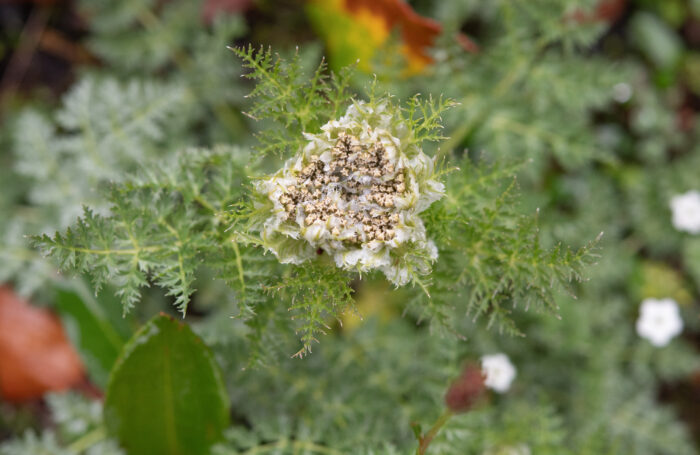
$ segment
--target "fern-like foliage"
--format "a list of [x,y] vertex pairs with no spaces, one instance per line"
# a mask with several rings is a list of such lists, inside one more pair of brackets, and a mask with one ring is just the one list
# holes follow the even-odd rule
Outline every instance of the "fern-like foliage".
[[[250,189],[250,177],[261,174],[268,160],[259,159],[271,152],[284,157],[299,151],[306,140],[303,133],[313,131],[341,114],[352,99],[347,89],[349,71],[340,76],[328,75],[324,61],[308,76],[298,52],[289,62],[267,50],[234,49],[251,71],[247,76],[256,81],[249,114],[254,118],[271,120],[274,124],[261,133],[261,151],[255,158],[241,150],[223,147],[211,151],[193,149],[181,154],[175,164],[150,168],[124,183],[113,185],[108,195],[110,212],[107,216],[86,208],[78,223],[64,232],[35,238],[35,244],[58,261],[61,267],[90,274],[97,289],[108,282],[116,284],[126,312],[140,300],[140,289],[152,282],[164,288],[184,315],[194,290],[198,268],[204,264],[236,291],[238,315],[249,327],[249,337],[255,346],[263,345],[269,331],[283,327],[295,330],[301,340],[300,356],[310,351],[319,334],[327,330],[332,322],[353,305],[351,282],[361,276],[337,269],[324,254],[300,267],[281,266],[271,255],[264,256],[264,242],[256,235],[256,212],[265,208]],[[459,172],[438,172],[435,178],[447,178],[446,198],[424,213],[425,223],[441,254],[432,276],[411,278],[424,289],[407,291],[419,315],[436,321],[456,332],[452,311],[486,316],[513,333],[517,332],[508,315],[513,305],[554,308],[554,289],[572,279],[581,279],[581,267],[588,257],[586,249],[574,253],[563,247],[549,250],[539,245],[536,221],[520,216],[515,208],[514,186],[500,188],[514,170],[476,166],[464,159]],[[412,132],[408,139],[417,145],[441,140],[441,115],[454,104],[450,100],[413,97],[402,107],[396,106],[395,112]],[[389,99],[370,84],[369,107]],[[431,258],[411,258],[410,250],[403,260],[430,263]],[[283,322],[291,311],[292,323]]]
[[[274,128],[265,129],[258,134],[259,143],[258,150],[263,154],[271,153],[284,158],[298,152],[306,143],[303,132],[315,132],[327,121],[338,118],[345,112],[354,94],[351,89],[351,81],[354,74],[354,67],[346,67],[337,73],[328,71],[325,59],[313,71],[309,71],[305,56],[299,50],[288,60],[268,49],[249,47],[231,49],[243,62],[243,67],[250,71],[243,76],[256,82],[255,88],[246,96],[253,102],[246,114],[256,120],[268,120],[273,122]],[[425,142],[438,142],[446,138],[441,134],[443,114],[457,103],[442,96],[436,100],[415,95],[410,97],[401,111],[402,119],[413,134],[409,140],[419,145]],[[386,93],[381,92],[376,79],[369,86],[367,91],[370,105],[384,97]]]
[[139,168],[144,160],[161,156],[173,140],[178,140],[182,125],[174,114],[187,105],[188,95],[180,84],[135,80],[121,82],[112,77],[86,75],[63,98],[61,106],[52,117],[33,109],[26,109],[10,120],[12,134],[5,149],[10,153],[3,182],[18,190],[26,187],[24,197],[12,197],[12,192],[4,193],[3,200],[16,215],[6,219],[0,226],[0,277],[4,280],[15,280],[17,286],[25,293],[32,292],[56,275],[54,268],[29,247],[25,237],[29,234],[48,232],[68,226],[81,212],[82,204],[89,204],[97,214],[107,211],[102,192],[111,182],[120,181],[129,173]]
[[331,329],[329,325],[333,318],[337,318],[352,307],[354,301],[352,297],[353,291],[348,282],[347,274],[334,267],[331,263],[322,263],[309,266],[295,266],[289,281],[284,281],[274,289],[275,296],[286,296],[292,300],[289,310],[295,312],[303,322],[298,330],[304,347],[294,355],[300,357],[309,352],[310,354],[313,342],[317,342],[316,334]]
[[584,279],[584,267],[597,259],[593,248],[598,239],[575,251],[560,244],[549,249],[541,244],[536,215],[522,215],[517,208],[515,173],[523,164],[495,166],[475,165],[465,156],[460,165],[460,169],[449,174],[447,181],[447,197],[429,209],[425,219],[439,248],[441,257],[435,269],[426,294],[417,294],[412,300],[412,307],[421,319],[426,317],[452,332],[459,314],[486,318],[488,322],[511,334],[520,333],[509,315],[515,307],[542,309],[556,313],[558,309],[555,301],[558,292],[574,290],[571,285]]
[[96,203],[94,188],[106,181],[121,179],[122,173],[133,171],[144,154],[162,154],[161,147],[167,141],[166,124],[183,105],[186,95],[181,86],[157,84],[136,81],[121,83],[112,78],[102,79],[86,76],[64,98],[62,107],[55,116],[55,124],[34,111],[26,111],[17,120],[15,141],[16,171],[21,175],[34,180],[30,197],[34,204],[61,208],[63,225],[73,218],[82,203]]
[[248,181],[249,165],[253,165],[248,154],[236,148],[218,147],[210,151],[194,149],[181,153],[175,163],[149,168],[138,177],[119,185],[113,185],[107,197],[110,204],[110,215],[101,215],[86,207],[79,221],[63,233],[34,237],[34,243],[57,261],[62,269],[86,273],[92,278],[94,287],[99,290],[106,282],[116,285],[126,312],[141,299],[141,289],[153,282],[165,289],[184,316],[193,291],[198,268],[205,264],[236,291],[239,318],[248,323],[252,363],[262,362],[268,355],[267,336],[271,326],[290,316],[279,312],[279,300],[285,301],[296,322],[294,329],[299,331],[303,346],[300,355],[308,350],[318,333],[351,302],[347,276],[332,268],[299,269],[288,277],[272,255],[262,255],[262,249],[247,245],[247,241],[230,229],[230,207],[241,198]]
[[264,130],[258,134],[259,144],[258,149],[263,154],[271,153],[285,158],[297,152],[304,144],[305,140],[302,133],[315,131],[326,122],[341,115],[349,103],[351,94],[349,86],[352,69],[348,68],[339,73],[328,74],[327,65],[324,60],[309,76],[302,54],[298,50],[290,60],[284,59],[268,49],[249,47],[231,49],[243,62],[243,67],[250,71],[243,76],[256,82],[254,89],[246,97],[253,99],[253,104],[246,114],[255,120],[268,119],[274,122],[278,127]]
[[172,57],[188,45],[187,38],[198,24],[190,19],[199,15],[199,2],[187,2],[179,1],[170,3],[159,10],[153,2],[128,1],[115,3],[109,1],[99,0],[81,2],[82,13],[91,18],[89,24],[96,34],[87,42],[90,49],[118,69],[132,70],[138,68],[142,70],[152,71],[164,66],[171,61]]
[[[575,455],[689,455],[697,451],[670,404],[658,403],[660,380],[666,393],[678,394],[700,361],[690,341],[699,328],[695,303],[700,278],[700,238],[674,229],[669,199],[696,188],[700,157],[697,125],[686,124],[687,99],[658,88],[683,72],[655,69],[634,59],[645,50],[628,24],[658,8],[650,2],[633,2],[607,39],[604,21],[577,23],[571,16],[593,12],[600,0],[566,0],[413,2],[425,16],[439,20],[445,30],[422,74],[407,78],[391,67],[363,94],[359,76],[320,69],[310,43],[289,60],[264,49],[237,48],[249,79],[240,79],[241,65],[226,48],[242,33],[240,17],[204,25],[200,16],[202,1],[80,0],[90,32],[85,41],[110,77],[83,76],[54,116],[30,110],[0,130],[0,184],[0,252],[0,278],[27,292],[56,270],[27,245],[25,234],[62,231],[33,240],[66,270],[82,270],[98,284],[115,284],[127,310],[140,303],[150,310],[146,286],[161,287],[181,309],[197,310],[190,322],[216,354],[234,403],[236,419],[215,454],[415,454],[414,422],[426,431],[444,410],[444,391],[466,362],[475,362],[486,353],[505,352],[518,370],[509,392],[484,400],[467,413],[452,418],[434,439],[427,453]],[[250,181],[279,168],[304,145],[303,132],[317,133],[320,125],[343,114],[351,101],[387,97],[406,101],[398,115],[414,132],[413,140],[438,158],[447,195],[420,215],[440,255],[417,286],[392,289],[379,274],[359,275],[338,270],[322,255],[299,266],[282,264],[261,246],[255,212],[266,208],[253,198]],[[48,397],[51,428],[0,443],[0,454],[121,455],[116,443],[104,438],[99,406],[70,395]],[[649,296],[678,298],[685,333],[660,350],[634,332],[639,302]],[[587,264],[597,260],[594,245],[579,248],[604,228],[604,253],[588,284],[578,285]],[[482,49],[468,54],[453,39],[461,29]],[[611,101],[614,85],[625,83],[633,94],[627,102]],[[193,144],[235,143],[244,148],[222,147],[175,152]],[[633,38],[634,56],[625,59],[623,34]],[[258,154],[246,152],[255,139],[248,129],[259,130]],[[249,82],[257,84],[251,97],[242,99]],[[482,153],[478,158],[462,156],[465,148]],[[354,308],[365,320],[360,323],[346,312]],[[310,352],[303,363],[287,357]],[[428,328],[454,336],[434,337]],[[452,98],[460,106],[444,112]],[[256,22],[253,41],[263,36]],[[416,92],[445,96],[413,97]],[[524,336],[503,337],[501,331]]]
[[195,272],[205,254],[216,251],[225,243],[226,227],[221,221],[221,215],[240,195],[241,184],[245,181],[246,155],[236,149],[222,147],[209,152],[201,150],[190,150],[180,155],[178,163],[174,166],[154,168],[141,179],[113,187],[109,194],[111,215],[100,215],[87,208],[77,224],[62,234],[46,235],[36,238],[36,244],[57,258],[61,267],[90,273],[97,290],[106,282],[116,283],[126,311],[140,299],[139,288],[147,285],[150,278],[175,298],[175,305],[184,313],[192,293]]
[[232,82],[240,72],[240,64],[234,59],[229,59],[226,47],[245,31],[245,25],[241,18],[233,16],[218,17],[210,23],[205,22],[202,14],[206,1],[177,0],[165,2],[140,1],[84,0],[79,6],[83,14],[90,19],[86,25],[93,31],[87,38],[87,44],[91,51],[109,64],[112,73],[130,77],[152,77],[180,84],[186,88],[193,104],[188,109],[180,112],[180,116],[201,123],[195,136],[199,139],[212,135],[229,141],[240,136],[240,132],[245,130],[244,119],[232,106],[243,103],[241,86]]
[[[438,100],[434,100],[431,95],[427,99],[415,94],[407,101],[406,106],[403,110],[403,118],[407,126],[413,133],[410,140],[420,146],[425,142],[439,142],[448,138],[442,134],[443,126],[443,120],[442,116],[450,109],[457,106],[457,103],[450,99],[440,96]],[[376,86],[372,88],[376,91]]]
[[438,92],[459,102],[460,106],[445,120],[448,125],[446,148],[468,148],[472,150],[486,150],[494,160],[528,158],[534,161],[522,175],[521,181],[524,185],[535,176],[541,177],[553,158],[564,169],[578,169],[594,161],[614,161],[590,132],[593,126],[590,111],[606,108],[611,101],[614,86],[621,82],[630,82],[634,77],[628,62],[612,62],[599,56],[590,54],[590,48],[606,30],[602,22],[578,23],[571,18],[576,12],[588,14],[599,1],[538,0],[530,2],[492,2],[488,4],[442,2],[434,7],[434,13],[445,25],[447,31],[456,33],[464,22],[482,20],[490,24],[478,43],[489,51],[465,55],[464,50],[451,39],[446,38],[440,53],[440,62],[415,80],[389,80],[387,84],[405,96],[418,90]]

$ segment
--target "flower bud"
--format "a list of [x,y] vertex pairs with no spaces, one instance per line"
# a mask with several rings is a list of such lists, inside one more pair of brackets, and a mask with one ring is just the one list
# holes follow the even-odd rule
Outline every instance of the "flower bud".
[[386,101],[372,104],[357,102],[349,107],[345,115],[322,126],[319,134],[303,134],[308,142],[301,152],[274,175],[256,182],[255,189],[271,208],[262,222],[261,236],[265,247],[276,255],[280,262],[299,264],[316,257],[319,249],[327,253],[339,268],[361,272],[379,268],[394,285],[404,285],[418,274],[428,274],[438,254],[434,243],[426,238],[426,230],[419,214],[444,195],[444,185],[436,180],[433,161],[411,140],[413,134],[403,121],[399,108]]
[[445,402],[448,408],[454,412],[464,412],[469,411],[483,394],[485,390],[484,377],[480,368],[474,365],[467,365],[458,379],[449,388],[445,396]]

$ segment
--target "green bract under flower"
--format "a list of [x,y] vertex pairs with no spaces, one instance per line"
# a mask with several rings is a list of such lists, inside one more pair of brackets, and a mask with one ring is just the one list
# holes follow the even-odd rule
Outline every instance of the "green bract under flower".
[[320,134],[304,134],[308,142],[300,154],[287,162],[283,168],[269,178],[256,181],[255,189],[262,197],[259,207],[271,205],[271,212],[262,224],[261,233],[264,245],[276,255],[281,262],[298,264],[316,257],[323,252],[331,256],[339,268],[363,272],[379,268],[393,284],[402,285],[417,275],[428,273],[438,254],[434,243],[426,238],[426,231],[419,214],[444,195],[444,185],[435,179],[434,160],[426,155],[411,139],[413,134],[402,120],[397,108],[385,101],[374,106],[359,101],[350,106],[345,115],[322,126]]

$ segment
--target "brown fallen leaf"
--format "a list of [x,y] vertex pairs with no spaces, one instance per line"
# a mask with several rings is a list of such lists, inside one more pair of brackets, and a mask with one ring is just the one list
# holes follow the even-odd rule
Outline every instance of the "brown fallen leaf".
[[7,286],[0,286],[0,397],[11,402],[21,402],[38,398],[49,391],[64,390],[83,383],[84,369],[77,353],[70,344],[58,318],[48,310],[36,307],[20,297]]

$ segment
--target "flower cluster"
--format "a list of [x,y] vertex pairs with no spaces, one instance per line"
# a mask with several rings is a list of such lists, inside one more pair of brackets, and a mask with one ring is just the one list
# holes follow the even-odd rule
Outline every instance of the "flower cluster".
[[265,247],[274,253],[281,262],[299,264],[326,252],[339,268],[361,271],[380,269],[396,286],[406,284],[415,274],[427,274],[438,254],[435,244],[427,238],[425,228],[419,214],[444,195],[444,185],[435,179],[434,160],[426,155],[411,139],[412,132],[401,119],[400,111],[387,101],[373,104],[356,102],[349,107],[345,115],[322,126],[320,134],[305,134],[307,144],[301,153],[287,162],[283,168],[269,178],[258,180],[254,186],[263,201],[258,205],[272,207],[262,225],[261,234]]
[[640,308],[640,314],[636,324],[636,329],[639,336],[646,339],[653,345],[659,347],[667,345],[671,339],[680,334],[683,328],[683,321],[681,317],[677,303],[672,299],[668,298],[659,300],[658,299],[648,298],[643,301]]
[[507,355],[502,353],[484,355],[481,359],[482,370],[485,376],[485,385],[489,388],[499,393],[503,393],[509,390],[512,382],[517,375],[517,371]]
[[672,222],[675,228],[680,231],[685,231],[692,234],[700,234],[700,192],[696,191],[689,191],[683,194],[674,196],[669,203],[672,210]]

